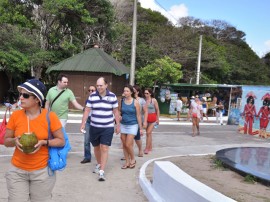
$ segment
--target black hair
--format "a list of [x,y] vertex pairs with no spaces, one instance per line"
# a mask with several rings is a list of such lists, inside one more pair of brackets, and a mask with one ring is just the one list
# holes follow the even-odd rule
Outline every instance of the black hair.
[[134,85],[133,88],[135,88],[138,93],[138,96],[140,97],[144,96],[143,95],[141,88],[137,85]]
[[67,75],[63,74],[59,74],[57,78],[57,81],[62,81],[62,79],[63,77],[68,78]]
[[247,99],[247,105],[251,100],[252,105],[254,105],[254,100],[253,96],[249,96]]
[[270,104],[270,100],[269,99],[265,99],[264,101],[263,99],[263,106],[269,106]]
[[149,92],[151,97],[153,98],[154,96],[153,92],[151,88],[145,88],[144,92],[145,91],[148,91]]
[[131,92],[131,97],[135,98],[133,87],[132,85],[128,84],[127,85],[126,84],[124,88],[129,88]]

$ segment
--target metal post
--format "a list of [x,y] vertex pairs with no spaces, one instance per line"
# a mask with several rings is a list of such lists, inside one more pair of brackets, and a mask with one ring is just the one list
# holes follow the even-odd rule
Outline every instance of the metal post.
[[134,0],[134,6],[133,19],[133,23],[132,40],[132,46],[131,57],[131,61],[130,78],[130,85],[134,85],[135,77],[135,69],[136,53],[136,37],[137,21],[137,0]]
[[197,86],[199,84],[200,76],[200,68],[201,58],[201,54],[202,40],[202,35],[200,35],[199,49],[198,58],[197,70],[196,81]]

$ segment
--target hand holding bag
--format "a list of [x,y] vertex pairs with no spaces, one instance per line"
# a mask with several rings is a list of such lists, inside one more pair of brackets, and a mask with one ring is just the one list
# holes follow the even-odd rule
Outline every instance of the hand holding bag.
[[[65,141],[65,145],[62,147],[49,147],[49,154],[48,167],[53,171],[59,170],[61,171],[65,169],[67,163],[66,159],[67,159],[68,152],[72,149],[71,148],[67,134],[64,128],[62,126],[62,131],[64,135]],[[50,128],[50,125],[49,112],[47,113],[48,131],[48,139],[53,139]]]
[[10,113],[10,109],[8,108],[7,107],[5,114],[3,118],[3,120],[0,126],[0,144],[2,144],[3,146],[4,142],[4,138],[6,131],[6,127],[7,123],[6,118],[7,111],[9,110]]

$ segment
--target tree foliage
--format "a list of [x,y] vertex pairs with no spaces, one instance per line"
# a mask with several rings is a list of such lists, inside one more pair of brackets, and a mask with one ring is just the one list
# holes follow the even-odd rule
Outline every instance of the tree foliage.
[[[134,0],[25,0],[0,0],[0,68],[12,76],[17,76],[19,72],[28,72],[28,75],[33,70],[37,78],[46,78],[45,71],[49,66],[91,47],[97,43],[103,50],[113,55],[118,60],[129,67],[131,59],[131,49],[133,10]],[[223,20],[216,20],[206,21],[192,17],[179,18],[177,26],[173,26],[161,13],[142,8],[138,2],[136,61],[136,80],[145,86],[152,86],[157,82],[186,82],[195,81],[198,60],[199,38],[203,36],[202,45],[201,64],[200,68],[201,72],[201,83],[255,84],[268,84],[270,80],[269,63],[269,53],[262,58],[258,57],[245,41],[245,33]],[[162,79],[156,80],[157,75],[161,76],[159,68],[153,68],[162,64],[163,68],[174,66],[172,61],[181,65],[181,75],[171,79],[170,74]],[[143,80],[143,76],[148,75],[148,80]]]
[[140,69],[136,72],[136,75],[137,83],[143,87],[152,87],[157,84],[160,84],[169,82],[174,83],[181,79],[183,75],[181,71],[181,65],[175,62],[170,58],[166,56],[164,58],[158,59],[155,60],[154,63],[149,64],[145,67]]

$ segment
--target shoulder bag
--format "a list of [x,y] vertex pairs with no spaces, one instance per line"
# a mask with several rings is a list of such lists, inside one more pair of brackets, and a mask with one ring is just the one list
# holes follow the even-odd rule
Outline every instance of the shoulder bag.
[[3,146],[4,142],[4,138],[6,131],[6,127],[7,123],[6,118],[7,111],[9,110],[9,114],[10,114],[10,110],[11,109],[7,108],[5,114],[3,118],[3,120],[0,126],[0,144],[2,144]]
[[65,93],[63,92],[67,89],[65,89],[61,91],[54,99],[51,103],[50,106],[50,110],[52,106],[55,101],[59,98],[62,93]]
[[[70,143],[66,132],[64,128],[62,126],[62,130],[64,135],[65,141],[65,145],[62,147],[48,147],[49,153],[48,167],[53,171],[59,170],[61,171],[65,169],[67,162],[66,160],[67,158],[68,153],[71,149]],[[47,113],[48,131],[48,140],[51,139],[53,139],[50,128],[50,123],[49,112]]]

